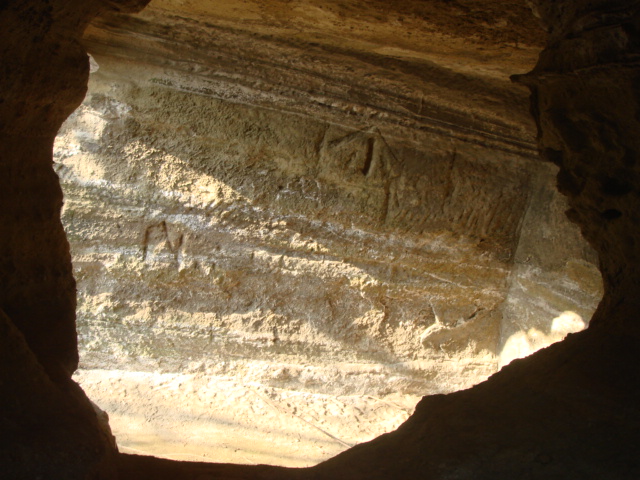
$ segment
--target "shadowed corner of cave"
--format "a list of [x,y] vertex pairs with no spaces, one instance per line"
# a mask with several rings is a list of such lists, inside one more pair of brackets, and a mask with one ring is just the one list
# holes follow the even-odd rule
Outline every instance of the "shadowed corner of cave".
[[[473,479],[640,478],[639,273],[638,208],[640,132],[640,2],[631,0],[475,2],[410,1],[393,7],[384,2],[227,2],[119,0],[59,1],[8,1],[0,7],[4,43],[0,46],[0,344],[0,469],[3,478],[99,479],[136,478]],[[353,440],[309,468],[181,461],[119,452],[104,413],[89,400],[90,384],[75,383],[106,367],[141,378],[155,374],[171,379],[154,385],[156,392],[169,392],[189,374],[222,375],[242,367],[264,408],[287,389],[320,388],[323,395],[376,394],[380,401],[402,391],[424,396],[405,422],[370,441]],[[165,413],[141,409],[126,417],[132,430]],[[281,448],[277,438],[260,431],[274,451]],[[230,387],[217,398],[227,406],[234,397]],[[103,392],[119,383],[102,376]],[[300,369],[291,358],[318,364]]]

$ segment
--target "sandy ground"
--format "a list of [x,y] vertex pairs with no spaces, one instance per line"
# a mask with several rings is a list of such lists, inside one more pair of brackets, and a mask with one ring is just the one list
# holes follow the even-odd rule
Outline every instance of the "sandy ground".
[[420,397],[396,394],[380,398],[364,395],[335,396],[274,388],[255,383],[242,383],[230,377],[190,374],[135,372],[93,369],[77,371],[75,378],[94,402],[109,414],[111,428],[123,453],[150,454],[171,459],[252,464],[268,464],[297,467],[310,466],[327,459],[358,443],[364,442],[398,427],[411,413]]

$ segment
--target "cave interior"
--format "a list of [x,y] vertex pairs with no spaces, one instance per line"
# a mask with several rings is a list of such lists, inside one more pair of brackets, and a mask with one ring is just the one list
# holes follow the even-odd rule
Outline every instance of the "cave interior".
[[[633,0],[408,1],[394,6],[380,0],[306,1],[10,0],[0,5],[0,25],[4,26],[0,103],[0,355],[0,464],[4,478],[116,479],[141,478],[467,479],[640,478],[640,331],[636,317],[640,301],[639,251],[640,2]],[[355,373],[361,388],[379,395],[402,389],[425,395],[399,428],[306,468],[179,461],[122,453],[85,392],[72,377],[80,362],[100,364],[101,340],[148,365],[185,369],[180,353],[219,331],[241,329],[250,341],[215,345],[248,358],[258,351],[281,362],[286,353],[325,359],[337,372],[332,384],[338,393],[350,393],[338,371],[356,361],[379,365],[377,383]],[[148,311],[115,328],[89,325],[104,284],[110,284],[108,300],[123,311]],[[140,297],[140,272],[153,278],[155,300]],[[208,330],[177,320],[170,307],[208,324]],[[327,320],[311,329],[296,322],[305,312]],[[120,251],[106,270],[101,245]],[[275,379],[283,384],[302,380],[280,368]],[[392,382],[386,368],[390,364],[409,366]],[[189,368],[213,368],[220,360],[194,362]],[[143,342],[153,326],[157,351]],[[555,339],[554,324],[570,325]],[[89,338],[96,349],[78,343],[78,336]],[[346,344],[353,357],[341,357]]]

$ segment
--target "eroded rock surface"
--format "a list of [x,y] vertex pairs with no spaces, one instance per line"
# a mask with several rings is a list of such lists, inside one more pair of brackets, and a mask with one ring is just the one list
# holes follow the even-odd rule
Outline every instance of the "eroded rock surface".
[[86,53],[78,41],[88,22],[97,14],[111,8],[127,9],[134,2],[114,1],[108,6],[99,1],[69,2],[26,2],[8,1],[0,5],[0,27],[6,36],[0,47],[0,177],[0,415],[0,469],[4,478],[113,478],[116,473],[114,448],[100,430],[89,400],[71,378],[78,361],[75,327],[75,289],[68,243],[60,219],[62,192],[52,166],[51,155],[55,134],[64,120],[83,100],[89,71]]
[[320,16],[339,33],[351,32],[331,9],[322,14],[310,7],[284,30],[249,25],[242,16],[232,21],[222,12],[180,17],[162,2],[136,18],[119,16],[100,19],[85,36],[99,69],[92,76],[88,98],[59,133],[55,166],[66,191],[65,221],[80,285],[80,332],[85,366],[236,374],[279,387],[302,388],[327,393],[438,393],[469,387],[495,371],[504,345],[517,333],[534,327],[548,335],[553,319],[569,310],[587,321],[600,296],[595,258],[563,215],[564,204],[553,188],[553,168],[536,160],[525,94],[498,72],[470,72],[455,58],[436,66],[429,50],[380,51],[394,45],[383,32],[400,30],[397,19],[379,20],[381,36],[353,45],[311,42],[312,30],[292,40],[289,29]]
[[[120,478],[337,478],[599,478],[638,478],[639,415],[637,309],[637,213],[636,143],[638,1],[541,1],[531,2],[550,33],[550,42],[533,75],[520,79],[533,89],[532,105],[545,155],[560,166],[559,187],[568,195],[573,217],[599,254],[605,282],[605,296],[589,329],[524,360],[514,361],[487,382],[463,392],[424,398],[414,415],[396,432],[355,448],[311,470],[176,463],[149,458],[119,457]],[[281,113],[285,110],[306,121],[327,122],[342,132],[364,132],[364,153],[348,157],[356,167],[325,171],[317,191],[332,185],[339,205],[357,173],[382,172],[382,196],[373,189],[366,210],[353,202],[322,213],[311,203],[303,209],[306,221],[342,225],[346,216],[361,212],[345,225],[381,238],[437,237],[443,228],[436,221],[455,219],[447,237],[481,255],[469,255],[490,272],[506,271],[506,303],[533,313],[521,299],[524,289],[543,291],[549,280],[526,262],[537,252],[524,242],[528,216],[548,211],[508,205],[522,214],[519,233],[495,236],[493,219],[468,217],[443,200],[439,214],[429,215],[420,204],[408,208],[415,219],[428,218],[419,232],[394,213],[408,210],[402,195],[388,196],[392,183],[405,176],[409,186],[425,172],[399,166],[388,161],[381,170],[373,170],[376,139],[381,136],[391,151],[408,152],[430,139],[435,157],[478,161],[479,173],[461,185],[482,193],[482,180],[505,168],[507,184],[534,198],[544,197],[546,166],[533,177],[519,175],[534,150],[532,131],[516,108],[522,97],[495,76],[502,72],[514,73],[507,46],[512,34],[528,31],[521,4],[513,2],[419,2],[435,8],[424,37],[434,40],[435,50],[415,39],[418,49],[431,52],[415,64],[401,29],[390,29],[391,50],[378,51],[388,63],[357,42],[374,38],[344,20],[366,12],[347,3],[320,13],[290,29],[270,7],[280,5],[280,12],[294,12],[296,6],[273,1],[266,6],[245,2],[235,10],[218,1],[234,40],[242,39],[230,18],[238,14],[255,39],[274,34],[275,39],[331,51],[347,37],[366,65],[343,70],[364,78],[371,66],[390,86],[382,96],[361,87],[342,90],[340,81],[323,90],[312,110],[299,107],[310,93],[289,85],[301,63],[290,62],[288,70],[269,69],[276,96],[264,99],[259,96],[265,54],[253,54],[255,70],[236,72],[239,86],[229,97]],[[35,0],[9,3],[0,8],[0,19],[9,40],[3,44],[3,96],[1,106],[4,227],[0,276],[3,286],[0,322],[2,354],[2,456],[6,474],[19,478],[41,475],[66,478],[115,477],[112,453],[87,400],[68,379],[77,359],[73,331],[73,288],[68,251],[58,218],[61,194],[45,155],[63,118],[78,101],[88,65],[75,41],[85,22],[104,7],[129,8],[140,2],[48,2]],[[192,40],[216,23],[184,15],[189,8],[210,16],[203,2],[166,2],[139,22],[126,17],[103,17],[88,37],[99,63],[128,61],[126,74],[137,79],[128,86],[199,94],[222,100],[228,85],[208,81],[220,71],[207,71],[202,61],[190,73],[204,72],[203,78],[181,84],[190,51],[206,57],[223,35],[208,35],[185,51],[172,35]],[[161,277],[180,263],[174,252],[183,245],[166,219],[143,219],[130,259],[144,266],[147,260]],[[289,206],[268,190],[254,198],[250,184],[232,185],[249,212],[274,202],[279,216],[290,215]],[[588,256],[560,264],[559,285],[579,276]],[[465,51],[443,69],[433,68],[440,48],[447,43]],[[353,27],[358,35],[331,35],[325,43],[313,42],[302,32],[335,31]],[[471,44],[437,35],[471,29],[482,32]],[[286,162],[265,175],[270,179],[303,178],[306,173],[291,173]],[[287,244],[286,255],[307,260],[317,254]],[[242,48],[229,50],[221,57],[234,66]],[[78,183],[77,171],[59,172],[69,184]],[[440,80],[425,88],[416,72]],[[163,70],[144,81],[135,70]],[[404,8],[372,15],[383,22]],[[474,70],[485,82],[476,83],[463,76]],[[480,200],[467,207],[467,213],[484,211]],[[162,60],[152,66],[130,52]],[[290,240],[289,232],[304,233],[285,224],[281,237]],[[481,86],[470,96],[458,95],[469,85]],[[115,90],[113,94],[120,104],[135,105]],[[144,34],[134,36],[126,26],[133,22]],[[502,25],[479,15],[486,8]],[[376,353],[388,354],[398,348],[394,343]],[[494,68],[481,68],[482,58],[490,59]],[[18,193],[35,185],[38,195]],[[175,30],[161,23],[169,15]],[[592,289],[593,281],[578,287],[580,291]],[[404,90],[399,77],[412,78]],[[405,3],[410,16],[417,2]],[[147,184],[139,181],[130,188],[140,190]],[[359,98],[355,109],[345,98]],[[151,158],[157,173],[163,163]],[[176,140],[186,134],[174,127]],[[286,49],[285,60],[298,58]],[[482,151],[500,152],[488,159]],[[521,47],[518,34],[511,48]],[[486,57],[479,54],[493,42]]]
[[[63,217],[72,246],[79,289],[79,330],[84,368],[192,375],[195,383],[217,378],[322,395],[372,395],[445,393],[471,387],[504,365],[585,327],[602,293],[594,254],[563,215],[567,205],[554,188],[555,168],[535,157],[534,124],[528,117],[526,91],[508,81],[508,68],[526,69],[536,45],[512,44],[488,34],[475,47],[443,32],[416,13],[401,21],[399,11],[376,20],[345,17],[335,5],[324,10],[300,2],[298,15],[272,5],[258,8],[260,23],[224,9],[207,12],[169,2],[155,4],[142,15],[101,17],[84,36],[94,62],[88,97],[59,133],[54,160],[66,194]],[[117,406],[88,374],[82,374],[93,393],[124,419],[136,406]],[[340,437],[368,441],[371,429],[332,429],[329,413],[316,422]],[[396,412],[379,425],[395,425]],[[325,458],[346,447],[338,442]],[[489,57],[497,61],[494,70],[485,68]],[[458,49],[446,59],[439,50]],[[319,37],[328,28],[338,37]]]

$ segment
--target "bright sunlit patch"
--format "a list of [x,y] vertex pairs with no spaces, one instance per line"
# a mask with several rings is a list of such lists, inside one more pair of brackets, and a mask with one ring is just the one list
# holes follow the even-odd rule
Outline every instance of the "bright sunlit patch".
[[564,339],[568,334],[578,332],[584,330],[587,326],[581,316],[572,311],[566,311],[552,320],[548,334],[536,328],[531,328],[527,331],[521,331],[511,335],[505,343],[500,355],[499,367],[501,368],[516,359],[528,356],[539,350]]

